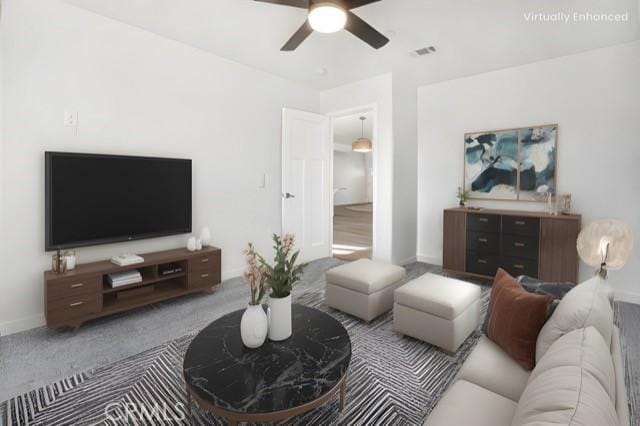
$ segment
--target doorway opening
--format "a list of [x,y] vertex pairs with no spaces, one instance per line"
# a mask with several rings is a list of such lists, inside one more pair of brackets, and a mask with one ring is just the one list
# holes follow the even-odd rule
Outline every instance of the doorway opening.
[[373,109],[358,110],[332,117],[333,147],[333,184],[332,251],[333,257],[349,261],[366,258],[372,258],[373,246],[374,218],[374,161],[376,117]]

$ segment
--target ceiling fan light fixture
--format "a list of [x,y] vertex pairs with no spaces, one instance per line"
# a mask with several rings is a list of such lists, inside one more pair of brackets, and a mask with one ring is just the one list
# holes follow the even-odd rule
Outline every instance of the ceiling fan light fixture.
[[344,9],[333,3],[326,2],[314,4],[309,12],[308,19],[310,26],[316,31],[323,33],[334,33],[341,30],[345,27],[347,19],[347,14]]

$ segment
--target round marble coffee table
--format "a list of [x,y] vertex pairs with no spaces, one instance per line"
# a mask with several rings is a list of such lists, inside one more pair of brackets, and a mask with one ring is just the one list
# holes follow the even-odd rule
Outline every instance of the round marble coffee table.
[[292,308],[293,324],[293,336],[282,342],[272,342],[267,339],[262,347],[255,349],[244,348],[240,334],[240,321],[244,310],[235,311],[216,320],[200,332],[191,343],[185,355],[184,372],[190,414],[192,398],[202,408],[218,416],[226,418],[231,426],[241,421],[256,422],[268,422],[286,419],[309,411],[323,404],[339,392],[340,396],[340,411],[343,407],[347,372],[351,357],[351,343],[348,333],[341,323],[329,315],[316,309],[294,304]]

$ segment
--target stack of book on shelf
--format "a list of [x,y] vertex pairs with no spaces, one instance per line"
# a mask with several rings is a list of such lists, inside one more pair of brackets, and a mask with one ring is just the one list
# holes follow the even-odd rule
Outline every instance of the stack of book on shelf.
[[133,271],[128,271],[110,274],[108,276],[108,282],[112,288],[115,288],[136,283],[142,282],[142,276],[138,270],[131,270]]

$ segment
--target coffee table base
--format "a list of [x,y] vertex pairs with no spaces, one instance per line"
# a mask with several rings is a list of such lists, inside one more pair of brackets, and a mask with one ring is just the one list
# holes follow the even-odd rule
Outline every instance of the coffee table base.
[[192,401],[194,401],[203,409],[217,416],[226,418],[230,426],[236,426],[238,422],[270,422],[288,419],[294,416],[303,414],[322,405],[334,396],[339,392],[339,411],[342,412],[345,404],[346,382],[347,374],[346,372],[333,388],[317,399],[302,405],[285,410],[266,413],[241,413],[229,411],[213,405],[209,402],[202,399],[194,392],[190,388],[188,384],[186,386],[186,393],[189,417],[192,417]]

